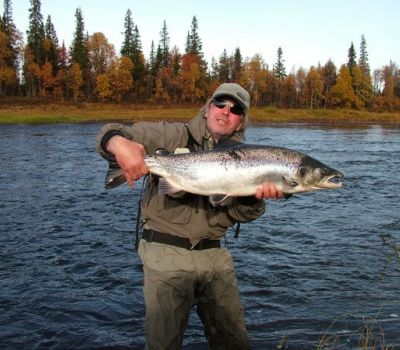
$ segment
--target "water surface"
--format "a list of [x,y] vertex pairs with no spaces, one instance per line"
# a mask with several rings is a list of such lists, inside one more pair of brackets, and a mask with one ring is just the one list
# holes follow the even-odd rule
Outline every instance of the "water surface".
[[[400,224],[398,203],[400,196],[400,129],[375,126],[346,129],[299,125],[269,127],[251,126],[247,134],[247,142],[288,147],[303,151],[345,173],[345,188],[298,195],[287,201],[269,202],[267,213],[260,219],[242,226],[239,239],[233,239],[233,232],[229,232],[227,240],[237,269],[241,298],[245,308],[248,327],[255,348],[268,349],[284,344],[289,349],[311,349],[319,343],[330,349],[356,348],[367,337],[371,345],[400,346],[399,326],[400,322],[399,290],[400,286]],[[79,349],[114,348],[143,349],[144,305],[142,291],[143,278],[141,265],[132,243],[138,189],[133,190],[125,186],[109,191],[103,189],[106,164],[95,152],[95,139],[101,124],[84,125],[0,126],[1,171],[0,274],[0,344],[2,349]],[[193,313],[185,337],[185,347],[199,349],[204,342],[201,324]]]

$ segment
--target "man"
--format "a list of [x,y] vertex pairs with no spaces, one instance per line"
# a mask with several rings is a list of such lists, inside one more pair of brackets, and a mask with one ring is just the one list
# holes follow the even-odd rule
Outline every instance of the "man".
[[[243,309],[240,303],[236,277],[231,256],[226,248],[220,248],[220,242],[229,227],[241,222],[249,222],[261,216],[265,210],[264,198],[282,198],[283,194],[273,184],[267,183],[260,186],[254,196],[229,198],[214,208],[207,197],[181,192],[170,195],[159,195],[157,188],[158,177],[150,176],[142,202],[142,220],[144,229],[138,251],[144,267],[144,294],[146,306],[146,349],[180,349],[191,308],[196,305],[198,314],[205,328],[205,334],[212,349],[249,349],[250,345],[244,321]],[[186,125],[182,123],[168,123],[138,122],[130,127],[119,124],[108,124],[101,129],[97,141],[97,149],[104,158],[111,160],[114,156],[131,187],[141,177],[149,173],[143,158],[144,154],[151,154],[161,148],[173,153],[177,148],[189,148],[191,152],[211,149],[220,141],[226,139],[238,141],[242,139],[250,105],[250,94],[238,84],[226,83],[219,86],[197,116]]]

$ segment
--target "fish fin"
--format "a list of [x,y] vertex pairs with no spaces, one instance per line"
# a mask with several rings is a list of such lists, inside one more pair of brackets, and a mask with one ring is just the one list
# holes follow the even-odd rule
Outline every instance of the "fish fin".
[[175,187],[169,183],[167,181],[165,178],[160,178],[158,184],[158,190],[159,194],[172,194],[181,191],[181,189]]
[[172,152],[170,152],[167,150],[163,148],[158,148],[155,152],[156,155],[167,155],[171,153]]
[[291,187],[295,187],[299,185],[299,182],[293,179],[283,176],[282,177],[283,181],[282,182],[287,184],[287,186]]
[[209,197],[209,199],[210,203],[214,206],[216,206],[222,202],[227,198],[229,197],[228,195],[224,194],[214,194]]
[[176,148],[174,152],[174,154],[185,154],[190,153],[190,150],[187,148]]
[[214,149],[224,149],[233,147],[243,145],[241,142],[229,139],[224,139],[220,141],[215,145]]
[[111,189],[117,187],[127,181],[123,172],[114,157],[108,161],[109,165],[108,172],[107,170],[105,181],[105,188],[107,189]]

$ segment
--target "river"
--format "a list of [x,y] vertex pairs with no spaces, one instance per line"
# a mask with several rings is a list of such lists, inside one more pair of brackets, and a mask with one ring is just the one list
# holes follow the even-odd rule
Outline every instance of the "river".
[[[388,346],[400,347],[400,226],[399,209],[400,187],[400,129],[395,127],[363,126],[350,128],[300,125],[249,126],[246,142],[289,147],[304,152],[345,173],[344,188],[297,195],[286,201],[269,201],[267,213],[254,222],[242,225],[239,239],[233,238],[233,232],[228,233],[227,240],[237,270],[240,292],[250,336],[256,349],[347,349]],[[126,186],[107,191],[103,187],[107,163],[95,153],[95,138],[101,124],[78,125],[20,125],[0,126],[1,201],[0,206],[0,347],[4,349],[143,349],[144,305],[142,291],[143,277],[141,264],[131,242],[139,189],[133,190]],[[205,349],[201,323],[193,312],[185,335],[184,348]]]

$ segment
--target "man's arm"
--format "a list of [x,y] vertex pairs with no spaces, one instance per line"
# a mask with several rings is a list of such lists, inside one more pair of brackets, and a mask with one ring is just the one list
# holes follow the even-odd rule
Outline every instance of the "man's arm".
[[136,180],[149,173],[149,171],[144,161],[145,150],[142,144],[129,140],[120,135],[116,135],[111,137],[105,146],[105,151],[114,155],[117,162],[119,166],[123,172],[128,183],[133,188]]

